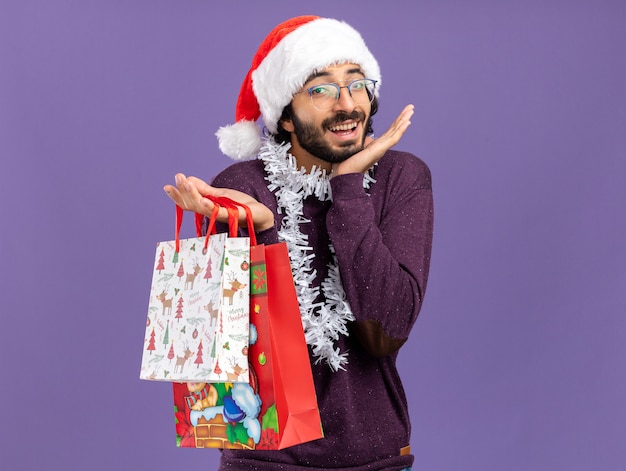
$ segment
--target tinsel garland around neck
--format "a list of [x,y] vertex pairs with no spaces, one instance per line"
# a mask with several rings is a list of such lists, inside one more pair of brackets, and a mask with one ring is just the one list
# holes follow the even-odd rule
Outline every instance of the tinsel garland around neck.
[[[324,360],[334,372],[343,368],[348,361],[346,352],[342,352],[334,343],[343,335],[348,336],[347,323],[355,320],[342,285],[338,266],[332,245],[329,246],[332,257],[328,267],[328,274],[319,287],[313,284],[316,274],[311,264],[315,256],[306,236],[300,229],[300,225],[311,222],[303,216],[303,203],[306,198],[313,195],[321,201],[332,200],[330,177],[325,171],[315,167],[308,173],[297,165],[296,159],[288,152],[290,144],[278,144],[270,138],[265,141],[258,158],[263,161],[269,190],[275,194],[279,213],[283,214],[281,226],[278,232],[279,239],[286,242],[291,262],[293,276],[300,307],[306,342],[311,348],[317,363]],[[368,171],[364,176],[364,187],[368,188],[375,181]],[[321,290],[326,302],[317,302]]]

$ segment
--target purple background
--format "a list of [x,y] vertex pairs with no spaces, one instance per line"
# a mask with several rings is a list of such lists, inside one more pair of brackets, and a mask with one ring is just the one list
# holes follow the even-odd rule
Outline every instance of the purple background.
[[0,0],[0,99],[1,215],[0,458],[17,470],[52,469],[215,469],[219,452],[175,449],[170,385],[139,381],[138,376],[155,242],[172,237],[174,210],[161,188],[178,171],[208,178],[231,162],[218,152],[214,130],[232,121],[238,89],[258,44],[275,23],[306,12],[344,19],[361,31],[382,66],[381,110],[374,124],[380,134],[407,102],[417,105],[412,126],[398,146],[422,156],[433,172],[436,209],[436,227],[430,283],[423,311],[399,360],[410,403],[416,470],[626,470],[626,243],[626,4],[622,0],[552,1],[447,0],[372,2],[317,1],[306,10],[291,0],[273,2]]

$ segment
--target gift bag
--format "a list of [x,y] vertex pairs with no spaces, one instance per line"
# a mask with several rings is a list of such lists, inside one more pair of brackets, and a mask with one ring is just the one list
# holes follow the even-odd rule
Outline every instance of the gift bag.
[[176,240],[157,243],[143,349],[140,378],[147,380],[176,381],[248,381],[249,277],[250,237],[237,237],[237,216],[229,210],[230,233],[215,234],[213,229],[219,206],[215,205],[206,237],[201,236],[202,215],[196,215],[196,230],[198,238],[179,239],[183,211],[177,206],[176,231]]
[[324,437],[321,422],[306,343],[286,245],[281,243],[268,246],[259,245],[251,247],[249,383],[173,383],[177,445],[181,447],[273,450],[284,448]]

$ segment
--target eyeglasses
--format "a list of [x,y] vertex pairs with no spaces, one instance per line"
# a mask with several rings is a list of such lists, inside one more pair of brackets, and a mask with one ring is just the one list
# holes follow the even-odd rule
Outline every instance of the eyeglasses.
[[372,79],[363,78],[354,80],[343,86],[333,83],[318,84],[295,93],[297,94],[307,92],[310,96],[313,106],[320,111],[325,111],[329,110],[335,106],[339,99],[342,87],[347,89],[350,96],[356,103],[361,104],[372,103],[377,81]]

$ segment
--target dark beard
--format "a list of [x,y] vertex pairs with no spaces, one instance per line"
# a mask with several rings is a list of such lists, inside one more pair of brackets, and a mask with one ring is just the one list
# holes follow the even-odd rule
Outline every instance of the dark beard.
[[[363,121],[366,115],[362,112],[356,110],[351,113],[339,112],[334,116],[323,121],[320,129],[312,124],[302,122],[294,113],[291,118],[294,126],[294,132],[301,147],[310,154],[326,162],[333,164],[343,162],[364,148],[365,133],[362,140],[359,144],[346,143],[340,150],[334,150],[329,147],[324,140],[323,131],[334,125],[339,124],[347,120]],[[369,123],[369,118],[367,122],[363,124],[367,130]]]

